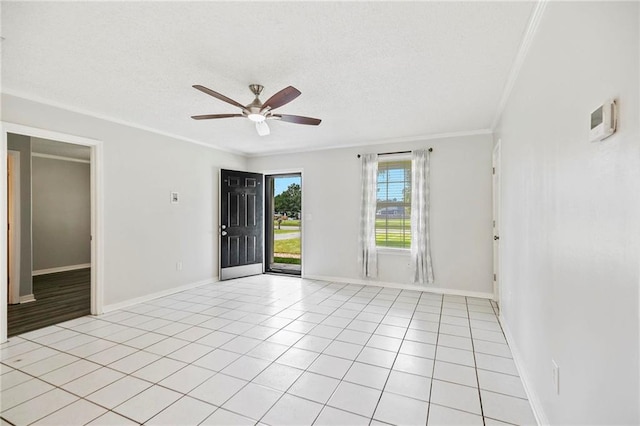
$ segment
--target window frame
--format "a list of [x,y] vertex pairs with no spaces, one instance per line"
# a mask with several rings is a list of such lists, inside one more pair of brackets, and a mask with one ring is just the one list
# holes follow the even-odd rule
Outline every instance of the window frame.
[[[403,227],[406,231],[405,235],[408,234],[409,242],[408,246],[404,247],[395,247],[384,245],[379,245],[376,239],[376,247],[379,252],[401,255],[405,255],[410,252],[412,243],[410,215],[406,217],[406,209],[411,207],[411,196],[407,202],[395,203],[400,204],[405,208],[405,214],[402,218],[407,222],[403,223]],[[382,158],[378,158],[378,171],[383,163],[408,163],[408,167],[405,167],[406,173],[403,181],[402,182],[408,185],[409,191],[411,187],[412,159],[410,154],[398,154],[386,155]],[[388,206],[380,206],[376,196],[376,212],[383,208],[390,207]],[[402,242],[406,241],[405,237]],[[377,181],[375,185],[379,185]],[[376,234],[378,229],[376,226]],[[383,228],[388,230],[388,227]]]

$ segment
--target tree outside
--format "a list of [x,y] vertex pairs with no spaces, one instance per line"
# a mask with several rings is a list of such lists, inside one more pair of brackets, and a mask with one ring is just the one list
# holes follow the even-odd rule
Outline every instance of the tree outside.
[[284,214],[292,218],[298,219],[301,211],[301,185],[294,183],[289,185],[287,189],[274,197],[274,205],[275,213]]

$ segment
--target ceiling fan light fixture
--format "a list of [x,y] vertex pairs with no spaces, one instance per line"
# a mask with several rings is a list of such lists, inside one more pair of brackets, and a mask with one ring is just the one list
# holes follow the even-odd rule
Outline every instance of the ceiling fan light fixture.
[[270,129],[266,122],[262,121],[263,122],[256,122],[256,129],[259,136],[266,136],[270,134]]
[[258,113],[249,113],[247,117],[252,121],[258,123],[264,122],[266,119],[267,118],[263,115]]

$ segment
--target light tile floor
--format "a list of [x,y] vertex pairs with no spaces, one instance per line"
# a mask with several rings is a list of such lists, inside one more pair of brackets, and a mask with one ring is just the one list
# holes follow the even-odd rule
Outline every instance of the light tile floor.
[[534,417],[497,318],[495,306],[488,300],[379,287],[341,284],[279,276],[263,275],[203,286],[96,317],[85,317],[18,336],[1,345],[1,425],[72,425],[76,424],[109,425],[145,424],[152,425],[380,425],[384,424],[433,425],[535,424]]

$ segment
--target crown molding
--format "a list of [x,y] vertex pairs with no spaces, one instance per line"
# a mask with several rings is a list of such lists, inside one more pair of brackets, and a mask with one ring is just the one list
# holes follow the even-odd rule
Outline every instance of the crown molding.
[[487,135],[493,134],[493,129],[479,129],[475,130],[461,131],[435,134],[430,134],[400,138],[384,139],[369,141],[364,141],[348,144],[337,144],[333,145],[307,149],[292,149],[273,151],[263,153],[249,154],[244,154],[249,158],[265,157],[275,155],[324,151],[338,149],[356,148],[389,144],[408,143],[451,138],[468,136]]
[[178,135],[135,123],[85,109],[76,107],[66,104],[40,97],[34,96],[9,89],[3,88],[1,94],[17,97],[26,100],[84,115],[103,120],[133,128],[141,130],[182,141],[237,155],[246,156],[247,154],[243,152],[222,147],[218,145],[211,144]]
[[491,127],[494,131],[498,123],[515,84],[528,53],[531,45],[549,0],[539,0],[535,6],[530,17],[529,22],[518,51],[513,63],[502,93]]

